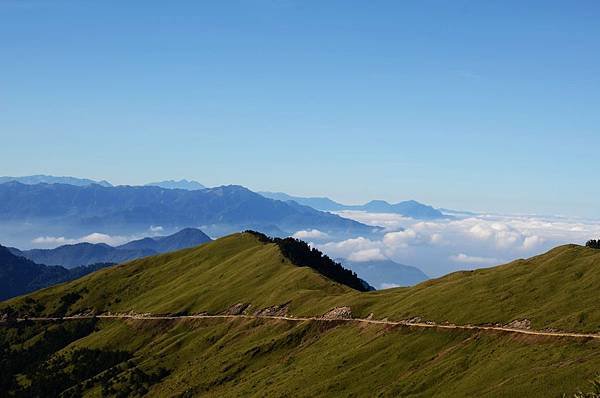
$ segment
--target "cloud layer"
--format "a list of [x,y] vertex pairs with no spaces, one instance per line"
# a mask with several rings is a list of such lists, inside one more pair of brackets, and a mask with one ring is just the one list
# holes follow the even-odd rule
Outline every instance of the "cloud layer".
[[313,230],[302,230],[298,231],[294,234],[293,235],[294,238],[305,240],[314,239],[325,239],[329,237],[326,233],[323,232],[316,229],[311,229]]
[[97,232],[78,238],[70,238],[46,236],[36,238],[32,240],[32,243],[39,246],[50,247],[54,247],[62,245],[82,243],[86,242],[94,244],[103,243],[113,246],[119,245],[129,241],[131,237],[119,236],[113,236]]
[[354,211],[345,211],[338,214],[367,224],[385,226],[385,232],[378,236],[362,237],[333,242],[323,242],[314,244],[332,257],[341,257],[356,261],[368,261],[377,259],[388,258],[401,263],[417,266],[432,276],[438,276],[460,269],[470,269],[504,263],[518,258],[529,257],[540,253],[562,244],[573,243],[582,244],[587,240],[594,237],[600,237],[600,222],[596,221],[558,217],[528,216],[479,215],[446,220],[426,221],[415,220],[392,214],[377,214]]

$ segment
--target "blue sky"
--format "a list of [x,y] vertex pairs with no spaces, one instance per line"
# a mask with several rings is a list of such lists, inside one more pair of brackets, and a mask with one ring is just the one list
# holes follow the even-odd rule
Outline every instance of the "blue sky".
[[241,184],[257,190],[274,190],[306,195],[326,195],[347,203],[379,198],[395,201],[412,198],[444,207],[505,212],[564,214],[600,218],[597,144],[600,133],[600,5],[594,1],[563,2],[541,1],[249,1],[213,2],[0,0],[0,137],[3,143],[0,162],[0,175],[50,174],[88,177],[133,184],[168,178],[192,178],[208,185]]

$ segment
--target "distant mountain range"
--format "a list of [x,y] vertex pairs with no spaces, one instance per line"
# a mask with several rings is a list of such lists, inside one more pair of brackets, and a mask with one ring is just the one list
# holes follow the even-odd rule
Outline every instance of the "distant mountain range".
[[120,246],[114,247],[104,244],[81,243],[61,246],[53,249],[43,249],[21,250],[10,248],[12,254],[24,257],[39,264],[56,265],[71,268],[99,263],[119,263],[147,256],[174,251],[195,246],[212,240],[199,229],[187,228],[172,235],[157,237],[149,237],[133,241]]
[[192,190],[196,190],[205,189],[205,186],[195,181],[191,180],[182,179],[180,180],[170,180],[145,184],[147,186],[155,186],[167,189],[177,189]]
[[75,279],[105,267],[112,265],[108,263],[77,267],[70,269],[60,266],[48,266],[36,263],[30,260],[12,253],[14,250],[0,245],[0,300],[3,300],[57,284]]
[[[93,184],[97,184],[106,187],[112,187],[113,185],[109,182],[105,180],[96,180],[66,176],[34,175],[29,176],[14,177],[10,176],[0,176],[0,184],[13,181],[28,185],[33,185],[42,183],[51,184],[65,184],[77,186],[88,186]],[[145,186],[155,186],[167,189],[177,189],[194,190],[205,189],[206,187],[196,181],[190,180],[183,179],[179,180],[169,180],[145,184]]]
[[372,232],[376,228],[292,202],[285,202],[269,199],[240,186],[225,186],[191,191],[150,186],[124,186],[106,187],[98,185],[78,186],[66,184],[45,184],[27,185],[17,182],[0,183],[0,222],[33,225],[30,230],[41,231],[45,228],[66,226],[87,233],[103,230],[120,231],[125,230],[138,232],[154,225],[176,228],[191,226],[218,229],[223,233],[245,229],[255,229],[263,232],[289,235],[299,230],[313,228],[336,234],[363,234]]
[[393,213],[412,218],[428,220],[433,219],[448,218],[441,211],[432,207],[413,200],[405,201],[394,204],[381,200],[374,200],[362,205],[347,205],[339,203],[325,197],[298,197],[279,192],[259,192],[262,196],[272,199],[284,201],[294,201],[300,204],[308,206],[321,211],[336,211],[351,210],[364,211],[374,213]]
[[[330,212],[349,210],[354,210],[378,213],[393,213],[417,219],[434,219],[447,218],[442,209],[436,209],[431,206],[423,204],[413,200],[405,201],[393,204],[382,200],[374,200],[362,205],[350,205],[342,204],[326,197],[302,197],[289,195],[281,192],[258,192],[262,197],[286,202],[293,201],[301,205],[308,206],[316,210]],[[33,175],[18,177],[0,177],[0,184],[11,182],[18,182],[25,185],[48,184],[63,184],[81,187],[86,187],[96,184],[105,187],[114,187],[110,182],[104,180],[100,181],[73,177],[58,177],[46,175]],[[180,180],[167,180],[145,184],[144,187],[156,187],[171,190],[175,189],[191,191],[204,190],[205,186],[196,181],[182,179]],[[272,224],[268,230],[277,234],[278,229]],[[117,188],[138,188],[141,186],[120,186]]]
[[43,183],[50,184],[67,184],[77,186],[88,186],[94,184],[96,184],[107,187],[111,187],[113,185],[104,180],[99,181],[88,179],[64,176],[60,177],[45,175],[34,175],[30,176],[15,177],[5,176],[0,177],[0,184],[13,181],[23,184],[32,185]]
[[197,246],[212,240],[199,229],[187,228],[169,236],[151,237],[133,241],[117,247],[101,244],[82,243],[73,245],[65,245],[52,249],[42,250],[38,249],[22,251],[18,249],[5,247],[0,245],[0,301],[5,299],[78,278],[105,267],[139,258]]
[[344,259],[337,260],[345,267],[350,269],[355,272],[360,278],[365,280],[370,284],[378,289],[384,289],[397,286],[413,286],[430,278],[417,267],[400,264],[390,260],[380,260],[361,262],[357,262]]

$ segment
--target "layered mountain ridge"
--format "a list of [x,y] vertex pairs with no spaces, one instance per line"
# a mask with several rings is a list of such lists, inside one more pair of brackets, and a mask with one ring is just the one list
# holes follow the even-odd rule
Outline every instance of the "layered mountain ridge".
[[311,207],[318,210],[338,212],[341,211],[363,211],[375,213],[392,213],[401,215],[407,217],[426,220],[448,218],[448,216],[444,215],[441,211],[432,207],[413,200],[410,200],[392,204],[382,200],[373,200],[361,205],[350,205],[342,204],[325,197],[303,197],[293,196],[280,192],[258,192],[262,195],[268,198],[285,201],[293,201],[297,203]]
[[127,186],[105,187],[99,185],[79,186],[64,184],[45,184],[27,185],[16,182],[0,183],[0,220],[7,223],[26,222],[37,230],[62,229],[68,228],[89,233],[108,228],[117,231],[138,231],[154,225],[177,228],[192,226],[202,226],[217,231],[216,235],[247,229],[255,229],[271,233],[292,234],[296,231],[309,228],[314,228],[335,234],[351,234],[370,233],[377,228],[292,202],[284,202],[265,198],[241,186],[225,186],[192,191],[148,186]]

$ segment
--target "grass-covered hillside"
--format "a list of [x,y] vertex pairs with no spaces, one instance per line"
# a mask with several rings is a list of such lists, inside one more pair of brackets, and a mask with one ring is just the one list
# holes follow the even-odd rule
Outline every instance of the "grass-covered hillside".
[[328,310],[337,297],[346,295],[356,290],[331,280],[308,267],[296,266],[282,254],[278,244],[263,242],[260,237],[250,233],[243,233],[229,236],[191,249],[145,258],[102,270],[72,282],[42,290],[27,296],[14,299],[4,304],[20,310],[20,314],[34,315],[29,309],[42,307],[30,303],[42,304],[44,308],[36,315],[73,314],[90,310],[97,312],[127,312],[171,314],[178,313],[223,313],[236,304],[250,304],[252,309],[257,309],[289,303],[291,313],[318,313]]
[[[44,322],[21,322],[0,327],[0,389],[13,396],[198,396],[320,396],[561,397],[589,387],[587,382],[600,372],[600,340],[523,335],[496,331],[447,330],[315,320],[298,322],[282,320],[237,318],[229,319],[125,320],[94,319]],[[599,332],[597,290],[599,283],[600,251],[576,246],[564,246],[534,258],[483,270],[456,273],[412,287],[364,293],[324,276],[319,267],[297,266],[315,254],[299,254],[297,246],[287,247],[253,233],[235,234],[198,247],[138,260],[99,271],[83,278],[2,303],[0,313],[10,308],[22,315],[57,315],[87,312],[128,312],[161,314],[194,313],[223,314],[243,307],[248,315],[272,306],[287,306],[288,315],[320,315],[337,306],[350,306],[355,317],[404,319],[414,317],[457,324],[506,323],[519,319],[530,319],[535,330],[550,327],[565,330]]]
[[38,322],[20,323],[10,328],[0,328],[0,387],[7,396],[37,397],[70,396],[109,397],[205,397],[316,397],[536,397],[572,397],[577,390],[588,388],[588,382],[600,369],[599,342],[494,333],[421,329],[378,325],[359,326],[342,322],[310,321],[299,323],[281,320],[249,319],[190,319],[185,320],[87,320],[44,323]]
[[472,271],[456,272],[441,278],[427,281],[414,287],[393,289],[370,293],[347,303],[363,315],[370,312],[398,319],[416,316],[439,322],[448,321],[459,324],[509,323],[514,320],[529,319],[535,329],[549,328],[575,331],[600,332],[600,303],[597,292],[600,285],[600,250],[574,245],[566,245],[554,249],[542,255],[525,260],[519,260],[505,265]]
[[[600,331],[600,306],[596,292],[600,282],[600,250],[574,245],[563,246],[537,257],[491,268],[455,273],[408,288],[399,288],[365,293],[333,281],[309,267],[298,267],[292,263],[293,255],[272,241],[251,233],[232,235],[198,247],[167,254],[145,258],[100,271],[72,282],[30,294],[26,301],[43,303],[45,309],[38,314],[57,314],[64,309],[69,314],[90,310],[97,312],[127,312],[171,314],[180,313],[223,313],[236,303],[251,304],[253,309],[288,304],[292,315],[319,315],[336,306],[350,306],[355,316],[366,317],[372,312],[376,318],[403,319],[420,317],[426,320],[464,324],[508,323],[514,320],[529,319],[535,329],[555,328],[570,331]],[[19,298],[5,303],[16,309],[23,308],[25,298]],[[66,309],[64,301],[74,301]]]

